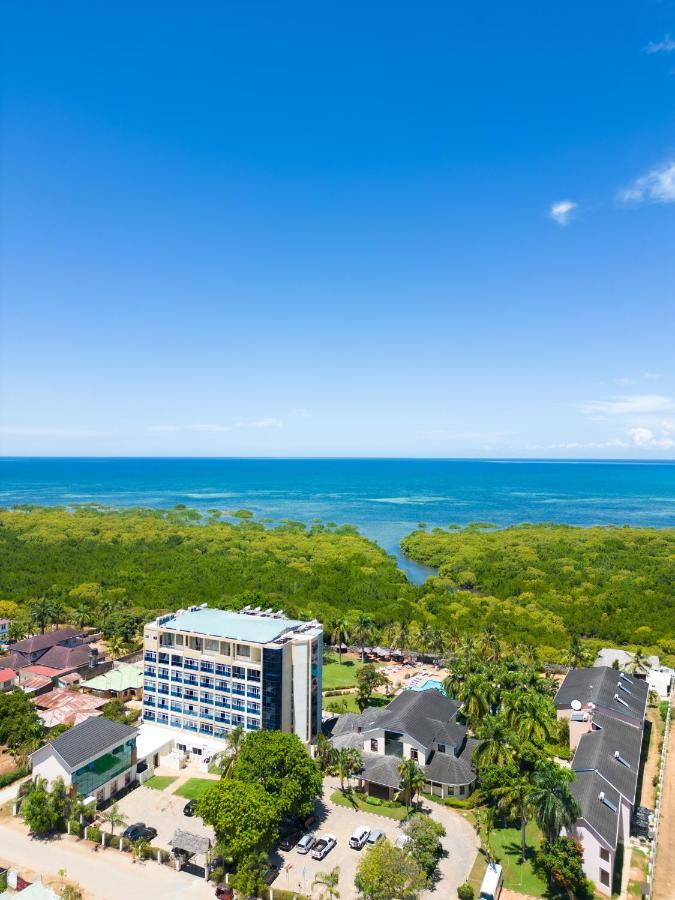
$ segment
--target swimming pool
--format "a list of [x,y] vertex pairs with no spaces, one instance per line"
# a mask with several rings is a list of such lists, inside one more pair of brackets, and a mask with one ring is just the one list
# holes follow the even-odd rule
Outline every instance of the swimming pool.
[[435,690],[444,694],[443,684],[439,679],[431,678],[427,678],[425,681],[419,684],[409,686],[407,689],[418,692],[420,691]]

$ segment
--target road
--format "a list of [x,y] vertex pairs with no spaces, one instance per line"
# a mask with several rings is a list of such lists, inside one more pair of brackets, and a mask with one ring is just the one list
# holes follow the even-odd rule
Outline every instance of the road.
[[22,823],[13,819],[5,819],[0,822],[0,863],[25,871],[52,879],[65,869],[67,880],[77,882],[90,900],[178,900],[185,897],[203,900],[214,897],[214,889],[203,881],[185,873],[179,873],[151,861],[132,863],[130,855],[111,849],[93,852],[90,845],[68,836],[46,841],[31,839]]

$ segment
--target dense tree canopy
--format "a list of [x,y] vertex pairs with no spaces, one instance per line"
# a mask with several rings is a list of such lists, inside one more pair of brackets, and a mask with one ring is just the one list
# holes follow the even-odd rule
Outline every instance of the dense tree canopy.
[[415,592],[391,556],[349,527],[336,528],[288,522],[272,529],[245,518],[234,524],[184,509],[167,510],[129,509],[23,507],[0,510],[0,597],[28,609],[29,602],[47,595],[60,599],[82,624],[103,623],[122,615],[123,611],[147,620],[147,611],[176,609],[188,602],[207,602],[214,607],[239,608],[250,602],[283,608],[288,615],[329,618],[339,609],[364,608],[382,624],[405,609]]
[[213,826],[218,842],[225,856],[239,862],[269,848],[275,839],[279,817],[277,808],[272,797],[258,784],[247,784],[237,779],[217,781],[198,801],[197,812],[205,821]]
[[660,641],[665,644],[664,652],[671,652],[675,637],[675,530],[625,527],[582,528],[556,524],[524,525],[503,529],[473,526],[462,529],[416,531],[401,542],[404,550],[411,558],[439,569],[439,576],[426,582],[424,606],[448,627],[474,631],[492,623],[503,637],[559,648],[568,642],[568,632],[577,632],[615,642],[653,645]]

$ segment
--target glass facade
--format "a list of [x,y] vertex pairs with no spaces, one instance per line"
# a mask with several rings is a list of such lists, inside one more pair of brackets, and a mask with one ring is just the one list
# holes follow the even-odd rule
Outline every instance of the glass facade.
[[281,648],[263,648],[263,705],[262,710],[263,714],[262,723],[263,728],[267,730],[281,730],[282,699],[282,669],[283,657]]
[[109,781],[130,768],[132,764],[132,757],[137,739],[133,738],[84,766],[73,773],[72,780],[77,792],[85,796],[89,796]]

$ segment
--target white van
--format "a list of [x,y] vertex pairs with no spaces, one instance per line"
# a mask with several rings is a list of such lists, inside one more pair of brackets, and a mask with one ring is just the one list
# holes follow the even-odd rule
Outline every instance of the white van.
[[370,829],[365,826],[359,826],[352,835],[349,840],[349,844],[350,848],[358,850],[362,849],[366,842],[370,834]]
[[482,883],[479,896],[480,900],[498,900],[501,893],[503,879],[502,868],[499,864],[493,863],[488,866]]

